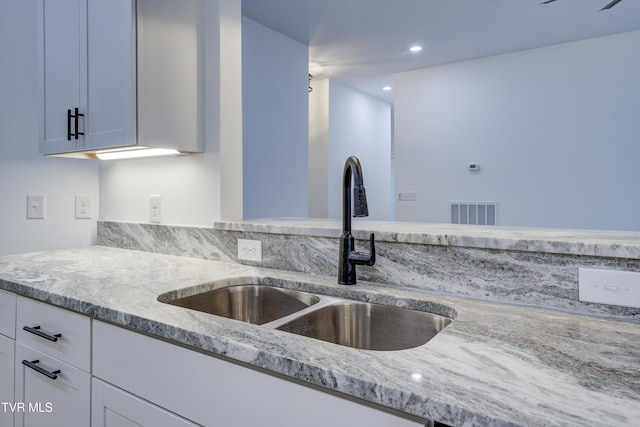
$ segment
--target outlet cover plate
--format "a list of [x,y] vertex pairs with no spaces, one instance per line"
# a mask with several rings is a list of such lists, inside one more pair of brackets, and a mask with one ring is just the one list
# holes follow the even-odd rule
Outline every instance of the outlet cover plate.
[[640,273],[636,272],[619,271],[584,268],[579,268],[579,301],[605,304],[628,307],[640,308]]
[[262,262],[262,240],[256,240],[238,239],[238,260],[246,260],[251,261]]
[[161,223],[162,213],[162,201],[160,195],[149,195],[149,217],[151,223]]
[[91,196],[87,195],[75,195],[75,219],[89,219],[92,217],[91,210]]

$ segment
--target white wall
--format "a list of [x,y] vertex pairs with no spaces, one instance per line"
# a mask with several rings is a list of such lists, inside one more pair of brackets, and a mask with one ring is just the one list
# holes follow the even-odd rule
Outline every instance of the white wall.
[[[96,220],[99,211],[98,186],[98,163],[73,159],[44,158],[38,154],[38,110],[37,77],[36,0],[0,1],[0,56],[1,60],[0,95],[0,255],[63,248],[89,246],[96,241]],[[46,218],[42,220],[26,220],[26,194],[44,194],[46,198]],[[74,208],[75,194],[92,196],[94,219],[76,220]]]
[[342,186],[344,165],[347,158],[352,155],[357,156],[361,162],[369,210],[369,220],[389,220],[392,216],[390,193],[391,187],[391,105],[383,100],[361,92],[334,80],[329,80],[328,89],[328,151],[328,218],[342,218]]
[[288,217],[308,217],[308,50],[306,46],[249,19],[242,18],[243,132],[243,196],[244,218]]
[[241,60],[241,12],[239,2],[232,0],[206,0],[205,35],[204,92],[205,102],[205,153],[182,157],[110,161],[101,163],[100,180],[101,219],[113,221],[149,222],[149,195],[158,195],[162,197],[161,223],[200,226],[210,226],[216,221],[222,219],[240,219],[242,215],[242,145]]
[[[314,89],[310,96],[316,98],[312,101],[314,114],[310,120],[311,137],[310,141],[319,154],[317,158],[311,158],[310,163],[317,163],[310,170],[315,174],[309,179],[321,181],[327,179],[327,217],[332,218],[342,218],[342,178],[345,162],[349,156],[354,155],[360,160],[369,209],[369,220],[388,220],[392,218],[391,193],[391,105],[381,99],[368,95],[334,80],[328,80],[329,83],[313,82]],[[322,197],[322,184],[311,190],[312,197]],[[325,161],[323,143],[327,143],[325,172],[319,162]],[[321,210],[317,210],[311,214],[315,213],[321,214]]]
[[[640,179],[637,161],[640,156],[640,57],[640,31],[627,33],[397,74],[395,80],[395,166],[397,191],[416,190],[417,202],[399,202],[396,206],[396,220],[448,222],[448,200],[499,201],[500,225],[640,230],[640,201],[634,188]],[[479,163],[482,169],[477,175],[466,170],[468,163]]]

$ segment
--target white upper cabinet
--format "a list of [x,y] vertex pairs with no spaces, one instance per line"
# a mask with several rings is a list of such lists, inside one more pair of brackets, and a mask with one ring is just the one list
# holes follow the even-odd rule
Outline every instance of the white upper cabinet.
[[38,14],[39,70],[40,74],[39,85],[42,101],[40,105],[40,153],[52,153],[79,150],[79,141],[71,135],[71,125],[76,123],[68,116],[68,111],[77,108],[81,111],[86,111],[86,18],[86,0],[61,0],[55,2],[40,0]]
[[61,0],[53,1],[39,0],[39,86],[41,97],[40,128],[40,154],[95,158],[95,153],[105,149],[136,148],[169,148],[184,152],[202,152],[203,32],[204,0]]
[[135,44],[136,16],[135,3],[130,0],[87,0],[87,70],[88,74],[87,85],[88,104],[85,118],[86,128],[85,149],[97,149],[125,146],[135,142],[136,112],[136,71],[136,53]]

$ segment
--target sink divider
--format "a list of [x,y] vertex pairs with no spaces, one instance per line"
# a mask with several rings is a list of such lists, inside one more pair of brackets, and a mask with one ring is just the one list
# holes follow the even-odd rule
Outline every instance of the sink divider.
[[328,305],[343,302],[348,302],[352,303],[355,301],[342,298],[335,297],[322,295],[318,294],[312,294],[320,298],[318,302],[306,308],[286,316],[258,326],[265,328],[276,329],[281,326],[293,320],[306,314],[319,309]]

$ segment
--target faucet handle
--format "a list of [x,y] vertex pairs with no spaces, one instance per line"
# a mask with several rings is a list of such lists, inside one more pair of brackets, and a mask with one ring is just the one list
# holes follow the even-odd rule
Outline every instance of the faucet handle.
[[371,232],[369,240],[369,253],[363,253],[354,251],[348,254],[348,259],[352,264],[366,265],[371,266],[375,264],[375,249],[374,234]]
[[370,253],[367,265],[372,266],[375,264],[375,248],[374,233],[370,233],[369,245],[369,249]]

